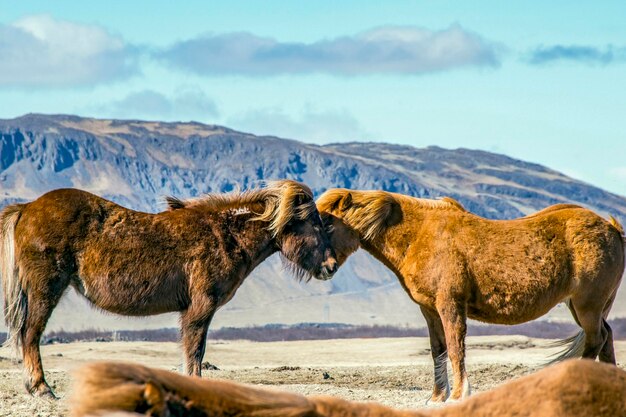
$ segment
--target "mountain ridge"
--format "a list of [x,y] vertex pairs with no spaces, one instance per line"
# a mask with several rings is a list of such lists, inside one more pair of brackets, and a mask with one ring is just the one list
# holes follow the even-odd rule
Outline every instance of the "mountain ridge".
[[[14,202],[31,200],[54,188],[74,187],[86,189],[130,208],[153,212],[164,209],[162,197],[170,194],[182,198],[194,197],[207,192],[227,192],[240,187],[247,188],[267,179],[288,178],[306,182],[317,195],[331,187],[386,190],[427,198],[454,197],[470,211],[484,217],[497,219],[519,217],[556,203],[576,203],[622,220],[626,219],[626,198],[570,178],[544,166],[485,151],[461,148],[452,150],[434,146],[423,148],[378,142],[349,142],[318,145],[270,136],[258,136],[221,126],[190,122],[171,122],[83,118],[78,116],[29,114],[18,118],[0,120],[0,206]],[[335,321],[357,324],[395,324],[420,323],[421,314],[389,271],[367,254],[359,251],[330,282],[299,283],[282,272],[277,256],[262,264],[244,284],[233,300],[216,315],[215,325],[252,325],[270,323],[322,322]],[[71,292],[53,316],[50,328],[80,329],[95,322],[103,328],[171,327],[177,325],[173,315],[141,320],[123,319],[94,312]],[[561,308],[549,317],[561,317]]]

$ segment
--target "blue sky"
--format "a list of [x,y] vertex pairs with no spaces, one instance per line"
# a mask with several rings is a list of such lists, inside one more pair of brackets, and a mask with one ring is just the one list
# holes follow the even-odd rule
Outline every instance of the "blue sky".
[[209,1],[164,2],[152,1],[113,1],[105,2],[51,1],[0,2],[0,117],[7,118],[31,112],[80,114],[84,116],[173,120],[196,120],[260,134],[272,134],[317,143],[359,140],[383,141],[418,146],[465,147],[492,151],[543,164],[622,195],[626,195],[626,2],[522,1],[391,1],[381,2]]

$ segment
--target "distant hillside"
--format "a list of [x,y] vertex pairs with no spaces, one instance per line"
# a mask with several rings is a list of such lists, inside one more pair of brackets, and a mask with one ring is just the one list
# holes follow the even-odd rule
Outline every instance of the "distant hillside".
[[[626,198],[599,189],[542,166],[483,151],[463,149],[449,150],[436,147],[419,148],[379,143],[346,143],[318,146],[279,138],[242,133],[224,127],[194,123],[169,123],[128,120],[102,120],[63,115],[31,115],[0,121],[0,205],[33,199],[49,190],[62,187],[76,187],[88,190],[135,209],[158,211],[163,208],[162,197],[170,194],[184,198],[214,191],[230,191],[239,185],[245,187],[264,179],[291,178],[306,182],[318,194],[331,187],[383,189],[431,199],[446,195],[456,197],[468,210],[489,218],[509,218],[521,216],[558,202],[575,202],[626,221]],[[358,253],[331,282],[299,283],[281,271],[280,263],[274,258],[260,266],[242,287],[235,298],[216,315],[215,325],[255,325],[268,323],[335,322],[402,325],[423,323],[419,311],[406,295],[390,272],[366,254]],[[176,326],[176,316],[169,315],[147,319],[128,319],[94,312],[71,292],[54,316],[50,328],[81,329],[97,327],[117,329]],[[614,314],[626,315],[626,303],[615,302]],[[561,308],[552,315],[561,316]]]

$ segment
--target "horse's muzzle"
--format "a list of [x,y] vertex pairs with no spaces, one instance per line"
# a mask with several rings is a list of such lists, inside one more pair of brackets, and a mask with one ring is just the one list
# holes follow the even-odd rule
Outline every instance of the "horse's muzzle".
[[331,279],[338,269],[338,263],[335,258],[330,258],[323,263],[321,269],[320,273],[317,278],[321,280],[327,280]]

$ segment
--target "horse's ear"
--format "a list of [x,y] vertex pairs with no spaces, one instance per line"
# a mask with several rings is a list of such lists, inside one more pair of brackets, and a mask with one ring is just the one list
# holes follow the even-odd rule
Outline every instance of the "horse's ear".
[[306,199],[305,195],[298,193],[295,198],[294,201],[295,207],[305,204],[306,200]]
[[173,210],[181,209],[186,207],[186,205],[184,201],[175,197],[171,196],[165,196],[165,201],[167,205],[168,210],[172,211]]
[[339,203],[339,209],[342,211],[346,211],[352,204],[352,194],[348,192],[345,196],[342,197]]
[[345,211],[351,206],[352,202],[352,196],[350,192],[346,192],[345,194],[338,193],[338,196],[333,194],[333,198],[328,204],[328,206],[331,211]]
[[390,227],[400,223],[403,217],[402,209],[399,203],[394,200],[391,204],[389,210],[389,214],[387,215],[385,223],[387,227]]

